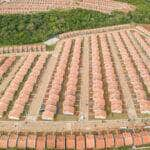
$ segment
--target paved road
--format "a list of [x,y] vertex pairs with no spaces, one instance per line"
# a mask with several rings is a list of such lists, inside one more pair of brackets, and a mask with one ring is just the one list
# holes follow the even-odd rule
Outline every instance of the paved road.
[[150,119],[148,120],[144,120],[138,119],[135,121],[130,122],[127,120],[106,120],[105,122],[99,121],[101,120],[93,121],[0,121],[0,133],[1,131],[10,132],[81,132],[79,131],[85,132],[98,131],[103,130],[107,130],[120,129],[124,129],[127,127],[132,128],[137,127],[150,126]]
[[83,64],[82,65],[81,80],[81,90],[80,105],[80,117],[84,116],[84,119],[87,120],[88,120],[89,112],[89,40],[88,42],[89,38],[87,37],[85,37],[84,40],[83,58],[82,60]]

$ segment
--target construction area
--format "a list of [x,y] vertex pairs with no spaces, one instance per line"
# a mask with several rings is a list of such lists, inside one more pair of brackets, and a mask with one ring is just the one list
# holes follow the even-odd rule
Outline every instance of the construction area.
[[131,25],[121,25],[109,27],[87,30],[78,31],[66,33],[59,35],[59,40],[54,47],[54,51],[47,51],[47,47],[42,44],[0,47],[0,127],[1,134],[0,139],[0,148],[16,148],[23,149],[27,148],[48,149],[101,149],[136,145],[137,146],[150,144],[150,132],[149,128],[150,122],[150,55],[149,51],[150,47],[150,32],[141,26]]

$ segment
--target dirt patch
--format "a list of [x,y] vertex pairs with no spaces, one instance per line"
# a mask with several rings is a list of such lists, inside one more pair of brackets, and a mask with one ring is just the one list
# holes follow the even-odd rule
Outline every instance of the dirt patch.
[[149,31],[150,31],[150,24],[142,24],[143,27]]

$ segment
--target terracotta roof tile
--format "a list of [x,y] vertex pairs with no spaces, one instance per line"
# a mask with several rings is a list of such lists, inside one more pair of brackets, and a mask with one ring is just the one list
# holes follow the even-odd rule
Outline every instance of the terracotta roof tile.
[[35,148],[36,142],[36,138],[37,136],[32,134],[30,135],[28,135],[27,142],[27,148]]
[[124,140],[122,134],[116,134],[115,136],[114,134],[115,142],[115,147],[119,147],[124,146]]
[[105,137],[106,147],[109,148],[114,147],[114,138],[112,134],[107,134]]
[[6,149],[7,147],[7,143],[9,136],[7,135],[1,135],[0,138],[0,148],[2,148]]
[[25,149],[27,145],[27,136],[25,135],[20,135],[18,138],[17,148],[23,149],[24,148]]
[[55,135],[47,135],[47,148],[50,149],[54,149],[55,147],[55,138],[56,140]]
[[95,137],[96,145],[96,149],[105,149],[105,141],[103,135],[96,135]]
[[134,145],[138,145],[136,146],[142,145],[142,138],[140,134],[141,133],[134,133],[133,135]]
[[142,132],[143,144],[149,144],[150,142],[150,133],[148,131],[144,131]]
[[76,136],[76,149],[79,150],[84,150],[85,148],[85,137],[82,135],[78,135],[80,136]]
[[16,134],[11,134],[9,138],[8,145],[9,148],[16,148],[17,144],[18,135]]
[[20,134],[19,133],[19,137],[17,133],[10,134],[10,136],[6,135],[0,135],[0,148],[6,149],[11,148],[26,149],[35,149],[39,150],[52,149],[57,149],[62,150],[66,149],[70,150],[72,149],[83,150],[88,149],[86,150],[98,149],[102,149],[118,147],[129,146],[134,144],[134,145],[138,146],[144,144],[150,144],[150,132],[148,131],[141,131],[143,132],[135,133],[125,132],[121,134],[119,132],[116,134],[109,134],[101,135],[103,134],[96,135],[92,134],[80,135],[74,135],[76,134],[63,136],[64,135],[56,135],[58,136],[48,134],[47,136],[43,135],[37,137],[35,134],[28,134],[28,136]]
[[65,136],[60,135],[58,136],[57,137],[56,144],[56,148],[59,149],[65,149]]
[[125,145],[128,146],[133,144],[133,140],[131,134],[126,132],[124,134],[123,132],[124,142],[125,140]]
[[66,149],[75,149],[75,135],[67,135],[66,138]]
[[86,135],[86,149],[94,149],[95,147],[94,135]]
[[36,148],[38,150],[45,150],[46,140],[46,136],[44,135],[39,136],[37,137]]

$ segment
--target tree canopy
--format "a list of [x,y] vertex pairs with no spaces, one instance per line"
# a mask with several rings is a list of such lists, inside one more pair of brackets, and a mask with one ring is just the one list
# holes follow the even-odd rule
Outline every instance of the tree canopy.
[[58,34],[70,31],[85,29],[101,27],[121,24],[132,23],[140,23],[149,24],[150,22],[150,12],[149,10],[150,6],[150,2],[146,0],[120,0],[118,1],[128,2],[137,6],[137,8],[135,11],[127,13],[117,12],[113,12],[110,14],[106,14],[94,11],[88,10],[79,9],[65,10],[52,10],[48,12],[29,14],[22,14],[4,15],[0,15],[0,45],[7,45],[20,44],[35,43],[42,42]]

